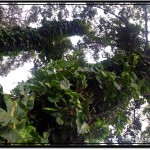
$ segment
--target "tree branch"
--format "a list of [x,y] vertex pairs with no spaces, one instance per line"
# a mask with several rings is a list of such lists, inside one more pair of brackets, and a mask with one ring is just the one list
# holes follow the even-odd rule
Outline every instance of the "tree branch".
[[100,7],[97,8],[99,8],[105,11],[106,11],[117,18],[121,21],[122,21],[122,22],[125,26],[129,23],[124,19],[126,18],[123,18],[119,16],[118,16],[112,12],[111,12],[104,8]]

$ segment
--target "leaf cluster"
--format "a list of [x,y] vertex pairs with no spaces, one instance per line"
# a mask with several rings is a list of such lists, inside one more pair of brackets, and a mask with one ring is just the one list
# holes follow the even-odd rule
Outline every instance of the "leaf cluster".
[[[138,63],[138,57],[135,53],[130,57],[126,57],[125,55],[121,54],[116,55],[107,62],[117,64],[122,66],[122,70],[118,73],[117,70],[109,71],[106,67],[110,66],[103,61],[103,66],[101,63],[93,64],[89,64],[79,59],[77,53],[68,57],[67,60],[62,59],[60,60],[54,61],[47,66],[43,68],[36,72],[33,78],[27,81],[30,91],[34,96],[34,103],[33,107],[28,113],[28,118],[31,124],[36,128],[38,133],[42,136],[45,132],[49,132],[49,143],[74,143],[78,141],[83,142],[92,142],[90,139],[93,137],[93,143],[96,139],[102,141],[108,136],[109,132],[109,125],[115,126],[117,130],[115,134],[121,134],[125,124],[129,123],[129,119],[124,112],[128,106],[131,98],[139,98],[139,96],[142,92],[145,87],[145,81],[138,78],[134,70]],[[21,87],[18,86],[13,92],[20,97],[23,93]]]

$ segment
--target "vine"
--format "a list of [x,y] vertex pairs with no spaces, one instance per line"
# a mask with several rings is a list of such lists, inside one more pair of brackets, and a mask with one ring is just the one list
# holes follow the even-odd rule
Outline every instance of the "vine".
[[[31,125],[35,127],[40,136],[43,137],[45,132],[49,133],[49,143],[51,144],[89,142],[93,142],[97,140],[102,141],[109,133],[109,125],[114,125],[117,129],[116,134],[120,134],[124,128],[124,124],[130,123],[130,119],[124,113],[130,102],[131,98],[139,98],[139,95],[143,95],[145,92],[150,90],[147,86],[145,79],[140,79],[136,74],[135,69],[138,65],[140,61],[139,56],[133,53],[130,58],[120,54],[116,55],[110,59],[111,63],[122,65],[122,70],[117,70],[110,71],[106,69],[109,65],[104,62],[101,64],[89,64],[79,59],[77,53],[72,56],[68,56],[67,61],[63,59],[51,62],[47,67],[44,67],[35,73],[34,77],[26,82],[20,85],[24,87],[28,86],[31,95],[34,95],[34,104],[28,112],[28,118]],[[19,87],[16,87],[13,94],[18,97],[18,102],[24,99]]]
[[[75,19],[77,20],[69,21],[43,21],[43,22],[42,26],[36,29],[37,28],[25,27],[27,28],[22,28],[18,26],[5,28],[0,29],[0,43],[1,51],[0,49],[1,57],[9,55],[16,53],[16,55],[22,51],[29,51],[34,50],[41,54],[38,56],[43,59],[43,61],[49,62],[50,60],[48,59],[57,59],[61,58],[66,49],[66,46],[71,47],[71,43],[65,38],[69,36],[79,35],[81,36],[86,34],[88,31],[90,26],[86,22],[82,21]],[[56,55],[56,53],[54,50],[58,50]],[[44,60],[44,57],[46,57],[46,60]]]

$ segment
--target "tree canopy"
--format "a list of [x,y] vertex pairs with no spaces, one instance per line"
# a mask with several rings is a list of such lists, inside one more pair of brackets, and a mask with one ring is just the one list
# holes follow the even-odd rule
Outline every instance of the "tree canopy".
[[[147,102],[148,104],[144,111],[145,115],[149,112],[150,74],[150,53],[148,37],[148,20],[150,11],[149,6],[142,3],[132,3],[123,5],[119,4],[99,3],[87,3],[83,5],[71,5],[63,3],[49,3],[43,6],[32,6],[26,24],[22,25],[15,23],[0,28],[0,41],[1,75],[7,74],[9,69],[12,69],[11,64],[14,65],[16,61],[24,62],[35,55],[39,58],[35,60],[35,65],[32,72],[33,76],[28,81],[19,83],[17,87],[12,90],[10,94],[4,94],[1,86],[0,95],[0,122],[1,126],[0,135],[0,142],[6,144],[14,145],[18,143],[27,145],[32,143],[34,145],[46,145],[68,144],[72,145],[77,144],[99,143],[103,141],[107,143],[113,143],[112,138],[117,137],[118,143],[124,143],[123,138],[128,132],[135,138],[135,131],[133,132],[132,128],[137,131],[142,129],[139,116],[135,112],[140,109],[141,105]],[[78,42],[78,46],[73,46],[69,38],[76,35],[81,36],[83,40]],[[91,52],[96,63],[92,64],[88,63],[85,57],[87,52]],[[29,26],[30,22],[40,22],[40,26],[33,28]],[[102,51],[106,59],[103,61],[98,60]],[[149,132],[149,128],[140,135],[148,137]],[[112,48],[110,52],[105,52],[108,47]],[[127,131],[122,135],[124,128],[127,127]],[[112,134],[110,126],[114,127]],[[21,64],[17,62],[15,68]],[[8,58],[5,63],[3,59]],[[42,16],[41,20],[37,17]],[[67,19],[72,16],[71,20]],[[20,7],[17,6],[16,11]],[[37,65],[40,61],[40,66]]]

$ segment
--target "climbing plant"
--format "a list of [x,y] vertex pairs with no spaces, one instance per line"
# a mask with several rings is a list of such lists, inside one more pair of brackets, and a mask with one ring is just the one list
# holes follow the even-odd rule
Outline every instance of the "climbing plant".
[[[138,96],[142,95],[146,99],[150,90],[150,57],[144,54],[145,40],[139,35],[144,33],[142,26],[136,24],[130,23],[129,18],[133,18],[126,14],[126,18],[123,14],[128,11],[124,8],[120,9],[117,17],[107,6],[100,7],[98,4],[98,8],[102,9],[106,15],[111,14],[117,18],[109,20],[100,18],[97,32],[91,25],[92,23],[86,19],[92,18],[97,14],[94,10],[95,5],[84,7],[84,12],[78,15],[74,11],[75,18],[82,17],[71,21],[62,20],[61,13],[59,21],[53,20],[49,21],[43,19],[41,27],[35,28],[27,27],[23,28],[18,26],[14,27],[9,27],[0,29],[0,49],[1,60],[5,56],[15,57],[22,52],[36,52],[43,63],[46,63],[42,67],[34,70],[33,77],[27,81],[19,83],[17,87],[13,89],[10,95],[4,95],[2,91],[0,96],[2,104],[0,111],[1,115],[0,120],[1,129],[0,136],[1,143],[12,145],[17,143],[36,144],[47,144],[51,145],[58,144],[63,144],[92,143],[104,141],[109,135],[110,131],[109,126],[111,125],[116,129],[114,134],[118,136],[121,134],[126,124],[130,124],[130,118],[126,112],[132,98],[137,99],[142,105],[145,101]],[[84,36],[82,45],[90,45],[90,41],[102,46],[97,48],[93,47],[96,56],[103,47],[111,46],[114,55],[106,55],[106,60],[92,64],[85,61],[84,49],[80,47],[71,54],[62,55],[69,49],[73,49],[71,43],[66,37],[77,35]],[[88,13],[93,12],[92,16],[84,17]],[[126,7],[131,11],[130,7]]]
[[[124,113],[129,103],[131,98],[138,98],[145,90],[149,91],[150,90],[145,83],[145,79],[139,79],[134,70],[138,65],[139,61],[138,56],[133,53],[130,58],[120,54],[114,56],[111,60],[113,63],[122,65],[122,69],[119,74],[117,70],[109,71],[106,69],[107,65],[97,64],[89,64],[81,59],[80,58],[81,54],[79,55],[75,54],[67,58],[67,60],[62,59],[57,61],[54,61],[43,68],[36,72],[32,79],[30,79],[25,83],[21,83],[12,91],[12,97],[16,98],[14,101],[22,108],[27,109],[27,118],[30,123],[30,125],[34,127],[39,135],[43,138],[45,133],[49,133],[48,143],[52,144],[88,143],[105,140],[109,133],[109,125],[116,127],[116,134],[120,134],[124,128],[124,124],[130,123],[130,118]],[[32,99],[30,109],[28,109],[28,104],[25,100],[31,97]]]
[[[1,59],[3,55],[4,56],[8,56],[12,55],[16,56],[17,55],[22,51],[29,51],[33,50],[39,53],[39,57],[44,61],[50,61],[50,59],[58,59],[62,57],[67,48],[71,48],[71,42],[66,37],[75,35],[79,35],[81,36],[88,32],[88,30],[89,26],[83,21],[78,20],[75,20],[71,21],[43,21],[43,23],[42,27],[36,28],[38,29],[34,28],[27,27],[24,29],[18,26],[14,27],[0,29],[0,36],[1,42],[0,40],[1,54]],[[54,49],[58,51],[55,53]],[[45,59],[43,58],[46,57]]]

